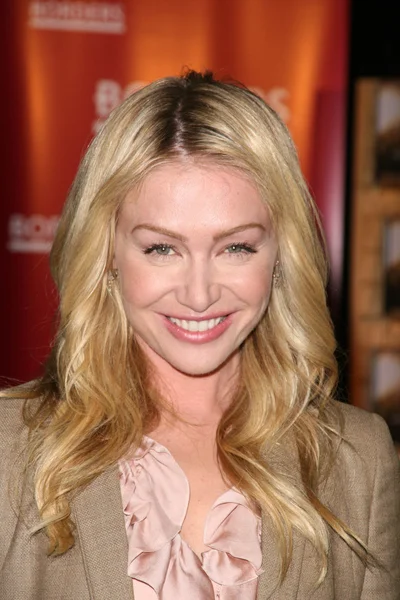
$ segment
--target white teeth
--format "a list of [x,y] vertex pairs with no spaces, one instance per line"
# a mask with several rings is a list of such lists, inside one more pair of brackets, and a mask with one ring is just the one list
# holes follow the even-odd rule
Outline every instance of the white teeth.
[[211,329],[223,321],[226,317],[221,317],[214,319],[198,321],[188,320],[182,320],[168,317],[171,322],[175,324],[181,328],[191,332],[203,332]]
[[188,327],[187,328],[184,324],[184,328],[189,330],[190,331],[194,331],[194,332],[199,330],[198,325],[199,324],[194,321],[184,321],[184,323],[188,323]]
[[208,330],[209,326],[209,321],[205,320],[206,321],[202,321],[198,322],[198,331],[204,331]]

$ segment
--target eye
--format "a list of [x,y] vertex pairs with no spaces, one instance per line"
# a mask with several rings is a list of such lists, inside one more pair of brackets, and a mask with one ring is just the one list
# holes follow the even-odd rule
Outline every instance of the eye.
[[225,253],[232,254],[247,254],[256,253],[257,251],[254,247],[249,244],[245,243],[234,243],[230,245],[225,249]]
[[153,244],[144,250],[144,254],[149,255],[154,254],[152,255],[167,256],[175,254],[175,250],[174,250],[173,246],[166,244]]

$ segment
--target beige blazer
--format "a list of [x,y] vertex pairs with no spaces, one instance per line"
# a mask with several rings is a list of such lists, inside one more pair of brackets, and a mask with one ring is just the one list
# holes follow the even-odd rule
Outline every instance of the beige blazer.
[[[263,524],[262,543],[264,573],[260,576],[257,600],[359,600],[400,600],[400,499],[399,462],[385,424],[380,418],[349,406],[338,405],[345,418],[344,435],[347,441],[341,444],[335,466],[328,482],[319,497],[365,541],[384,567],[380,570],[369,571],[338,536],[331,531],[328,574],[323,583],[316,589],[317,565],[313,549],[301,536],[295,535],[292,561],[284,583],[279,585],[277,577],[279,564],[274,533],[270,527],[267,513],[262,515]],[[10,469],[16,453],[16,439],[20,446],[26,438],[20,415],[21,402],[7,399],[0,402],[0,600],[133,600],[133,585],[127,574],[127,546],[117,468],[102,474],[76,497],[72,506],[73,518],[76,525],[76,543],[72,550],[59,557],[46,557],[46,535],[41,532],[31,537],[29,530],[38,520],[29,484],[25,486],[23,519],[18,518],[10,503],[8,484]],[[274,460],[284,461],[292,476],[301,484],[296,453],[288,442],[287,448]]]

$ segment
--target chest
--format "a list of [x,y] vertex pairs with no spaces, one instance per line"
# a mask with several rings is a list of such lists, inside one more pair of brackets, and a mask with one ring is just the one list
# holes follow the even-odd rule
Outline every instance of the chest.
[[172,455],[187,479],[189,490],[189,496],[186,513],[181,528],[180,534],[182,538],[198,556],[209,549],[204,542],[204,533],[207,519],[215,502],[231,487],[223,478],[218,462],[217,454],[214,443],[201,442],[196,444],[181,439],[180,443],[173,443],[170,449]]
[[208,549],[204,543],[204,533],[207,519],[215,502],[228,488],[218,471],[211,464],[208,471],[206,467],[200,472],[187,474],[190,492],[189,501],[186,514],[181,529],[181,537],[191,548],[198,556]]

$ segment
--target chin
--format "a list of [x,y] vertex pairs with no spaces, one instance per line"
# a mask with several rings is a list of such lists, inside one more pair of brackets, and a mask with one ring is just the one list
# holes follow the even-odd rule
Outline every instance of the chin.
[[197,366],[190,368],[185,366],[181,368],[178,366],[173,366],[176,370],[185,375],[191,377],[204,377],[215,373],[219,370],[220,366],[214,368]]
[[186,348],[186,352],[182,350],[171,352],[164,348],[155,345],[150,345],[137,335],[136,339],[143,352],[155,369],[160,371],[164,376],[168,373],[168,369],[172,369],[184,375],[191,377],[203,377],[218,373],[221,369],[228,368],[233,373],[238,368],[240,348],[234,348],[230,353],[226,350],[218,353],[210,349],[206,352],[203,351],[199,353],[194,349]]
[[[228,366],[229,362],[233,362],[234,358],[239,352],[235,350],[232,354],[219,360],[199,362],[193,364],[178,362],[174,363],[170,363],[173,368],[185,375],[193,377],[202,377],[211,375]],[[233,363],[231,367],[234,367]]]

